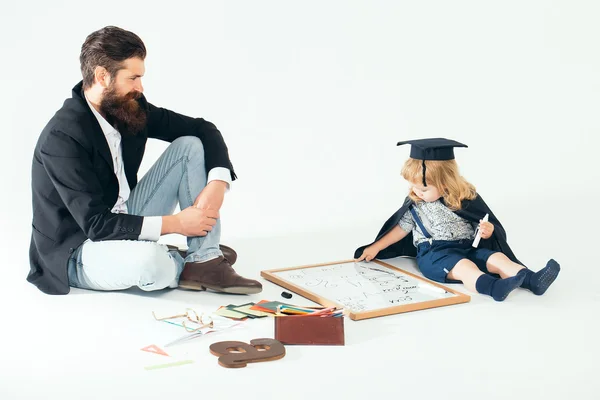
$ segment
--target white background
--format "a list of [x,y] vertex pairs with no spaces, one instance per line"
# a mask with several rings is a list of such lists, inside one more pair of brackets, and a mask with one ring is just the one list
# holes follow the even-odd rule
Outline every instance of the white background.
[[[256,274],[264,268],[351,258],[354,248],[371,240],[387,217],[397,209],[407,192],[399,173],[409,147],[395,147],[397,140],[445,136],[470,145],[455,152],[462,170],[507,228],[509,242],[519,257],[537,271],[552,256],[564,266],[552,294],[539,299],[524,294],[514,299],[541,308],[548,318],[536,328],[544,335],[560,313],[573,317],[574,308],[583,316],[576,320],[587,325],[564,327],[550,347],[569,340],[598,356],[598,347],[589,350],[579,334],[597,329],[599,290],[590,283],[598,277],[598,262],[594,256],[599,218],[595,203],[599,193],[600,168],[597,166],[600,120],[600,4],[595,1],[228,1],[125,2],[125,1],[80,2],[82,1],[26,2],[3,3],[0,12],[2,310],[9,319],[42,318],[47,340],[22,335],[21,330],[0,321],[3,334],[13,341],[4,373],[0,375],[0,395],[8,387],[9,398],[39,393],[35,387],[22,388],[32,364],[23,360],[32,341],[38,343],[38,362],[57,337],[68,346],[66,329],[53,318],[59,313],[67,320],[74,295],[60,298],[43,295],[23,281],[28,271],[27,249],[31,230],[30,161],[40,131],[80,79],[78,52],[88,33],[110,24],[134,31],[144,40],[148,50],[146,76],[142,79],[149,102],[215,123],[225,137],[239,178],[228,195],[223,209],[223,240],[245,249],[247,275]],[[124,304],[109,294],[84,295],[110,325],[111,310],[101,308],[110,300],[126,310],[128,302],[138,302],[127,296]],[[149,142],[142,167],[142,174],[167,145],[159,142]],[[585,375],[570,374],[572,387],[589,396],[592,384]],[[560,378],[550,378],[542,371],[533,375],[557,386]],[[512,315],[485,301],[485,306],[509,318]],[[314,368],[314,360],[304,360],[307,372]],[[83,361],[76,358],[70,368],[76,371]],[[588,370],[577,355],[571,361]],[[61,393],[57,382],[48,393]],[[13,375],[10,387],[1,378]],[[528,321],[525,310],[516,319]],[[512,368],[509,362],[502,367],[503,374]],[[44,375],[41,367],[32,376]],[[347,352],[338,357],[355,358]],[[50,351],[53,357],[66,352]]]

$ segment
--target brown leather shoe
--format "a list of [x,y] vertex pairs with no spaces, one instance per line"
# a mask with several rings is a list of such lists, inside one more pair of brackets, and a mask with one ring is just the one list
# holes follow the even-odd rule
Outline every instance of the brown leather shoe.
[[221,256],[205,262],[189,262],[185,264],[179,280],[179,287],[187,289],[200,290],[204,290],[209,289],[220,292],[239,294],[254,294],[262,291],[262,284],[258,281],[245,278],[237,274],[228,260]]
[[237,253],[230,247],[224,245],[220,245],[220,249],[223,254],[224,258],[232,265],[234,265],[237,260]]
[[[228,260],[231,265],[234,265],[237,260],[237,253],[233,249],[229,247],[224,245],[220,245],[220,249],[223,254],[224,257]],[[179,249],[177,246],[169,245],[167,245],[170,251],[176,250],[185,259],[187,255],[187,251]]]

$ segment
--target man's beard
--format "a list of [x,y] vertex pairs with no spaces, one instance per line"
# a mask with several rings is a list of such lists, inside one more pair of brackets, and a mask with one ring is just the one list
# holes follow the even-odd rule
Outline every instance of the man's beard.
[[137,100],[142,96],[141,92],[133,91],[123,96],[117,94],[115,86],[111,84],[103,94],[103,97],[100,103],[100,110],[108,122],[112,125],[123,135],[134,135],[143,130],[146,125],[147,116],[145,111],[139,104]]

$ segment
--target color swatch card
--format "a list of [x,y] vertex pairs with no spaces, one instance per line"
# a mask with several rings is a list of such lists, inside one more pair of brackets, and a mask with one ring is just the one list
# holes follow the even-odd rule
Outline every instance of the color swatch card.
[[237,305],[239,306],[231,305],[227,306],[229,309],[246,315],[250,318],[259,318],[266,317],[270,315],[269,313],[262,311],[254,310],[250,309],[256,304],[254,303],[245,303],[247,304]]
[[248,318],[248,315],[243,313],[238,312],[227,307],[221,307],[214,313],[220,316],[232,319],[239,320],[243,320]]

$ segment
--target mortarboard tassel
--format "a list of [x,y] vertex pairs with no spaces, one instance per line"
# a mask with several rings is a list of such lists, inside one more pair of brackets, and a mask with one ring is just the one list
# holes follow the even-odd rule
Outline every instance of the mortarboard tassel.
[[426,169],[425,160],[422,160],[423,172],[423,184],[426,188],[427,187],[426,178],[425,179],[426,173]]

